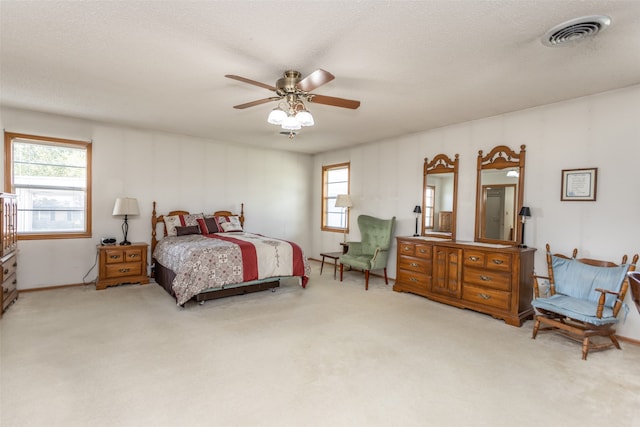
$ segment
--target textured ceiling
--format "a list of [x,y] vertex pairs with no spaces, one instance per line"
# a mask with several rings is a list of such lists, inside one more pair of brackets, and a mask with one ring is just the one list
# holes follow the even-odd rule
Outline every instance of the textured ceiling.
[[[152,1],[1,1],[0,6],[0,101],[2,105],[283,150],[314,153],[420,131],[614,89],[640,83],[640,1],[511,0],[481,1]],[[231,106],[271,96],[271,91],[225,78],[224,74],[235,74],[272,85],[286,69],[297,69],[304,76],[321,67],[337,77],[313,93],[360,100],[362,105],[357,111],[309,103],[317,125],[304,129],[292,140],[279,134],[279,128],[265,121],[275,102],[237,111]],[[539,38],[550,28],[571,18],[602,13],[611,17],[612,25],[594,38],[565,47],[549,48]]]

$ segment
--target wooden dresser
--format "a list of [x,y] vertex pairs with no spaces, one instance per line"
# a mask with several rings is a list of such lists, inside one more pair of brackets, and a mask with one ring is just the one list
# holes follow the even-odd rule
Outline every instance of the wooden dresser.
[[523,321],[534,316],[531,302],[533,294],[532,283],[535,249],[467,242],[462,242],[416,237],[397,237],[397,277],[393,290],[401,292],[410,292],[439,302],[488,314],[514,326],[521,326]]
[[101,290],[109,286],[113,286],[126,283],[137,283],[144,284],[149,283],[149,278],[147,274],[147,258],[148,244],[144,243],[134,243],[130,245],[117,245],[110,246],[98,245],[99,259],[99,274],[96,283],[96,289]]
[[1,275],[0,280],[2,283],[2,293],[0,296],[0,307],[1,305],[0,318],[7,308],[18,299],[17,282],[17,200],[15,194],[4,193],[0,193],[0,228],[2,244],[0,250]]

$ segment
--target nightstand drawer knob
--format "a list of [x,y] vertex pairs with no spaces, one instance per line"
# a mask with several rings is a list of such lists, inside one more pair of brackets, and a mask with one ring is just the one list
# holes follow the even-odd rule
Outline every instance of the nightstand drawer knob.
[[494,258],[493,263],[499,265],[503,264],[504,261],[503,260],[495,259]]
[[491,298],[491,296],[486,294],[481,293],[479,294],[478,294],[481,298],[487,300]]
[[474,261],[474,262],[479,260],[479,257],[475,256],[471,256],[468,258],[472,261]]
[[122,268],[124,269],[120,269],[119,272],[124,273],[126,273],[130,271],[130,269],[128,268]]
[[480,274],[480,279],[483,281],[491,281],[491,278],[489,276],[481,275]]
[[130,254],[129,256],[130,258],[134,258],[138,257],[138,254]]
[[120,258],[120,255],[111,255],[110,258],[112,259],[116,259]]

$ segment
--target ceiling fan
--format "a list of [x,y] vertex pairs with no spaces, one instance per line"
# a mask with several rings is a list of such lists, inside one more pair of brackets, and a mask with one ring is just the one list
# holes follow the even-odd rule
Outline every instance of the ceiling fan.
[[304,78],[299,71],[293,70],[285,71],[282,78],[278,79],[274,86],[236,75],[225,75],[225,77],[264,88],[275,92],[275,96],[233,106],[237,109],[243,109],[274,101],[282,101],[269,115],[268,122],[274,124],[281,125],[284,130],[289,131],[290,139],[295,135],[294,131],[299,129],[303,126],[310,126],[314,124],[312,115],[307,111],[303,101],[351,109],[357,109],[360,105],[360,101],[309,93],[334,79],[332,74],[322,69],[318,69]]

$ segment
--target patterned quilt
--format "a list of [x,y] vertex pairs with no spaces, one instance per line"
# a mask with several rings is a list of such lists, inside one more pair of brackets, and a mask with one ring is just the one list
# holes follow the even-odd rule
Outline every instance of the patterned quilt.
[[227,285],[273,277],[292,276],[302,277],[302,286],[305,287],[310,275],[310,266],[300,247],[295,243],[245,232],[198,235],[172,236],[163,238],[156,246],[153,256],[159,263],[177,273],[172,285],[178,304],[182,305],[201,291],[211,288],[222,288]]

